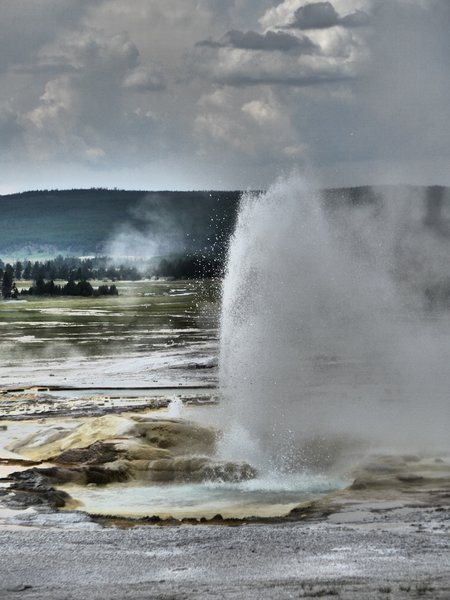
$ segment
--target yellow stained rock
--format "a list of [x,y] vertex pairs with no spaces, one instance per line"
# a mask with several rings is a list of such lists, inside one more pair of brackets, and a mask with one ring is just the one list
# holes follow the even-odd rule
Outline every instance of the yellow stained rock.
[[98,441],[109,439],[113,439],[132,434],[135,424],[133,420],[113,415],[91,418],[71,431],[63,430],[45,429],[9,446],[8,449],[34,460],[45,460],[69,449],[76,448],[85,448]]
[[174,454],[179,455],[191,454],[189,455],[203,454],[210,455],[214,453],[216,444],[217,432],[210,428],[202,426],[192,422],[187,421],[165,420],[151,420],[143,419],[136,422],[136,430],[138,434],[145,438],[149,444],[158,448],[169,450]]
[[21,440],[10,445],[8,449],[35,461],[46,460],[72,449],[88,448],[95,443],[103,441],[112,444],[119,455],[128,461],[142,460],[153,461],[183,455],[211,455],[215,452],[216,432],[212,429],[187,421],[166,420],[142,418],[138,419],[112,415],[106,415],[85,420],[78,426],[71,430],[53,427],[43,429]]
[[119,453],[123,453],[123,457],[131,461],[144,460],[148,461],[166,458],[170,458],[172,454],[169,450],[156,447],[151,445],[147,442],[142,442],[132,438],[129,438],[114,442],[114,447]]

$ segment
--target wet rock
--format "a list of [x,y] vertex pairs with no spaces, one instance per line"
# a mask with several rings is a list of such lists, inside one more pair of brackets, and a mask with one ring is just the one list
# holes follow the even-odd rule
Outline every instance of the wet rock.
[[71,499],[70,495],[63,491],[55,489],[50,483],[50,479],[38,469],[34,468],[24,471],[13,473],[10,477],[13,481],[9,489],[13,494],[9,499],[8,505],[15,505],[21,508],[38,505],[45,505],[54,508],[59,508],[65,506],[67,502]]
[[114,447],[118,455],[129,461],[154,460],[164,458],[168,458],[172,456],[171,450],[169,450],[150,445],[146,440],[142,442],[132,438],[127,438],[129,439],[116,441],[114,443]]
[[70,482],[81,484],[85,484],[85,477],[81,468],[70,468],[54,466],[55,467],[40,468],[38,467],[22,472],[22,475],[14,473],[13,475],[16,479],[23,480],[28,479],[38,481],[38,477],[39,477],[48,484],[57,485],[64,484]]
[[113,461],[117,458],[117,451],[113,443],[107,443],[99,441],[86,448],[72,448],[52,458],[52,462],[63,464],[102,464]]
[[0,498],[3,506],[16,510],[20,510],[43,505],[45,504],[44,499],[40,495],[26,492],[5,490],[0,489]]
[[142,477],[153,482],[174,482],[197,483],[208,481],[218,481],[237,482],[254,478],[256,475],[256,470],[246,463],[220,462],[213,461],[206,457],[174,457],[176,458],[150,461],[146,472],[142,473]]
[[216,431],[210,428],[201,426],[195,423],[185,421],[155,420],[141,419],[137,421],[136,430],[138,434],[146,439],[149,444],[158,448],[170,450],[173,454],[210,454],[214,452],[216,443],[217,435]]
[[205,466],[204,471],[207,479],[214,481],[238,482],[252,479],[256,477],[257,471],[250,464],[243,462],[233,462],[211,462]]
[[357,491],[366,489],[370,486],[370,482],[361,478],[356,478],[353,482],[349,487],[349,489]]
[[123,482],[130,479],[130,473],[124,464],[118,464],[115,468],[109,467],[109,468],[97,466],[88,467],[86,471],[87,484],[94,483],[98,485],[105,485],[110,483]]
[[129,469],[119,461],[102,465],[93,465],[70,467],[61,467],[57,466],[45,468],[34,468],[19,472],[14,473],[9,477],[15,482],[11,485],[11,489],[17,489],[41,492],[54,485],[62,485],[70,483],[81,485],[87,485],[91,483],[99,485],[127,481],[130,477]]
[[[107,483],[113,481],[122,481],[127,479],[130,472],[147,470],[149,461],[172,457],[170,451],[151,446],[147,443],[140,443],[132,438],[126,440],[103,442],[96,442],[87,448],[71,449],[53,458],[51,461],[63,466],[57,468],[60,476],[68,477],[64,482],[71,480],[77,483],[83,483],[80,479],[84,478],[90,483]],[[92,481],[92,477],[101,479],[101,481]],[[80,477],[76,477],[76,473],[80,473]],[[122,473],[114,474],[117,470]],[[66,475],[70,472],[70,476]]]

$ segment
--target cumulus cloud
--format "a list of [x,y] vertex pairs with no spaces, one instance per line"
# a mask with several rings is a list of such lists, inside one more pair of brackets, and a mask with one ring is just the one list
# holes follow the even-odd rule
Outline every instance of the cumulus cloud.
[[[309,0],[283,0],[280,3],[268,8],[259,19],[260,24],[264,29],[273,28],[271,29],[288,27],[294,23],[296,14],[310,19],[311,22],[315,21],[324,28],[325,22],[328,21],[327,28],[332,27],[339,24],[343,26],[356,26],[357,22],[362,25],[362,18],[367,21],[367,16],[371,11],[373,0],[338,0],[319,2],[312,2]],[[311,31],[315,31],[314,27]]]
[[333,35],[322,41],[317,38],[315,45],[308,43],[308,51],[298,52],[277,52],[245,47],[223,46],[211,50],[216,51],[197,61],[196,67],[200,75],[215,83],[235,86],[274,85],[303,87],[350,80],[356,77],[360,66],[359,45],[353,38],[345,35]]
[[201,46],[215,48],[227,47],[228,46],[239,49],[250,50],[273,51],[289,52],[296,51],[306,53],[311,53],[318,50],[317,46],[306,36],[297,36],[278,31],[268,31],[262,34],[252,30],[247,31],[231,30],[223,36],[222,41],[218,42],[210,40],[205,40],[197,43],[197,46]]
[[104,0],[39,0],[31,2],[27,0],[3,0],[0,4],[0,71],[4,70],[13,65],[27,65],[32,63],[35,54],[41,47],[55,39],[64,30],[70,30],[81,22],[84,16]]
[[[244,31],[232,29],[217,41],[211,39],[201,42],[196,46],[211,53],[196,57],[196,70],[213,83],[241,87],[258,85],[275,86],[304,87],[326,84],[337,84],[357,78],[367,59],[366,39],[353,30],[356,24],[362,24],[365,13],[360,7],[367,7],[366,0],[351,0],[363,4],[353,4],[355,9],[343,18],[330,2],[306,3],[301,0],[286,0],[268,11],[259,19],[262,26],[271,25],[262,33],[252,30]],[[308,36],[297,32],[301,25],[309,28]]]
[[329,2],[318,2],[316,3],[307,4],[298,8],[294,14],[294,19],[290,26],[302,29],[320,29],[332,27],[339,24],[340,18],[334,6]]
[[133,70],[124,80],[124,87],[133,90],[141,92],[152,91],[163,91],[167,87],[165,78],[161,69],[153,68],[155,69],[150,70],[144,67],[140,67]]
[[264,64],[259,57],[255,60],[250,58],[241,65],[238,61],[230,65],[223,65],[211,79],[215,82],[232,86],[282,86],[303,87],[342,82],[354,76],[351,69],[344,66],[333,65],[325,62],[288,65],[282,64],[278,61],[272,61],[271,64]]
[[365,12],[361,10],[356,10],[355,12],[348,14],[343,17],[341,17],[339,21],[339,25],[346,27],[360,27],[369,25],[371,21],[370,16]]
[[123,94],[125,89],[162,89],[163,80],[160,74],[153,75],[140,66],[139,51],[126,33],[110,35],[91,29],[68,37],[45,49],[45,57],[53,56],[59,63],[71,68],[68,73],[47,81],[44,90],[37,105],[20,117],[27,146],[32,155],[39,159],[64,156],[68,159],[73,158],[99,165],[118,155],[120,146],[131,136],[154,130],[154,117],[136,110],[124,111]]
[[292,122],[283,107],[271,92],[263,92],[256,97],[251,90],[244,99],[236,90],[225,90],[221,89],[205,95],[199,100],[199,112],[195,122],[196,130],[205,155],[220,149],[240,155],[244,154],[248,159],[261,163],[274,161],[278,164],[292,159],[300,160],[306,156],[306,146],[299,139]]
[[67,184],[119,185],[121,167],[128,174],[122,185],[133,187],[135,173],[142,187],[159,184],[169,188],[186,182],[193,189],[207,180],[220,186],[248,185],[263,187],[282,169],[311,160],[332,184],[388,180],[392,172],[397,179],[446,182],[450,157],[450,87],[448,75],[450,4],[447,0],[171,0],[161,2],[109,0],[1,0],[0,5],[0,173],[3,188],[24,180],[23,173],[35,172],[35,181],[42,187],[53,185],[43,175],[59,177],[63,165],[74,174],[82,169],[85,176]]
[[287,27],[305,30],[326,29],[337,26],[348,27],[355,27],[364,26],[369,24],[369,17],[367,13],[361,10],[357,10],[344,16],[340,16],[333,5],[329,1],[306,4],[301,6],[294,12],[293,19]]

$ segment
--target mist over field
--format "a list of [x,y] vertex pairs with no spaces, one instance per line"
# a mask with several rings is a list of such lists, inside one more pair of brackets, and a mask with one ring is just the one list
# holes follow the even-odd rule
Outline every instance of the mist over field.
[[79,256],[102,255],[143,258],[202,251],[206,254],[223,251],[233,228],[239,197],[239,192],[159,192],[104,190],[82,190],[29,192],[24,194],[0,196],[3,230],[0,242],[0,259],[51,258],[58,254]]
[[[0,196],[3,229],[0,241],[0,258],[5,260],[42,259],[54,257],[58,254],[77,256],[107,255],[113,258],[132,257],[146,259],[156,256],[181,255],[192,253],[215,256],[224,262],[229,242],[235,223],[241,195],[240,191],[220,192],[215,191],[193,192],[156,192],[89,189],[91,190],[67,190],[39,191]],[[376,203],[380,193],[391,197],[394,204],[398,197],[421,196],[428,207],[422,224],[442,236],[448,235],[449,188],[438,187],[390,186],[366,187],[326,189],[324,195],[330,205]]]

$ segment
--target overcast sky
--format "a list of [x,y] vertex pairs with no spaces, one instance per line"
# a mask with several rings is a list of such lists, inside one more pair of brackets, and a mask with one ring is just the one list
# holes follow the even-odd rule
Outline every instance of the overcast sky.
[[288,0],[0,0],[0,192],[40,188],[105,186],[132,189],[241,189],[266,187],[277,177],[295,168],[324,185],[394,182],[450,183],[450,0],[334,0],[322,2]]

